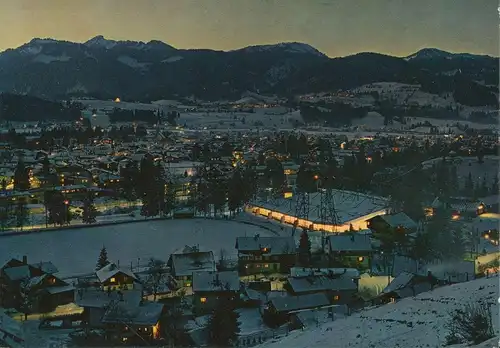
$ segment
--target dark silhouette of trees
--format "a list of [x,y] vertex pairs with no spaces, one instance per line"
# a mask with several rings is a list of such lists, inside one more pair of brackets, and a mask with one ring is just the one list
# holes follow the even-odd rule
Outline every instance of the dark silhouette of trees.
[[233,345],[237,339],[237,335],[240,331],[238,319],[239,315],[235,310],[234,300],[228,296],[219,296],[219,300],[217,305],[213,312],[212,316],[210,317],[208,326],[209,330],[209,344],[218,347],[227,347]]
[[239,210],[243,206],[245,198],[245,186],[240,170],[235,170],[232,177],[229,182],[228,191],[228,208],[231,214],[233,214]]
[[20,159],[16,167],[14,174],[14,190],[19,191],[25,191],[29,190],[30,186],[29,177],[29,170],[25,167],[24,162]]
[[83,208],[82,221],[87,224],[92,224],[96,222],[97,212],[97,211],[94,204],[94,198],[91,192],[85,198],[83,202]]
[[45,191],[44,198],[44,204],[46,209],[47,217],[47,224],[61,225],[68,224],[71,220],[71,213],[69,210],[69,201],[65,199],[61,193],[57,191]]
[[305,267],[310,267],[311,265],[311,243],[306,229],[304,229],[301,234],[300,237],[298,251],[298,259],[300,266]]
[[131,201],[136,201],[140,194],[140,184],[141,186],[140,178],[142,178],[136,161],[129,161],[125,166],[121,168],[120,177],[121,175],[120,185],[121,191],[126,200]]
[[101,249],[98,259],[95,269],[97,271],[110,264],[109,260],[108,259],[107,250],[104,245]]
[[22,198],[17,202],[15,211],[16,221],[16,227],[21,228],[22,231],[22,229],[28,222],[29,211],[27,207],[27,203],[25,198]]

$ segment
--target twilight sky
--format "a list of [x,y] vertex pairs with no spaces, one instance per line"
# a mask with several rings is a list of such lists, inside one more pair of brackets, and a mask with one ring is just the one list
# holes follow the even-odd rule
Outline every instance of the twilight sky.
[[0,0],[0,51],[19,46],[35,37],[46,37],[79,42],[83,42],[97,35],[103,35],[108,39],[148,41],[154,39],[160,40],[178,48],[206,48],[227,50],[252,45],[291,41],[306,42],[332,57],[366,51],[379,52],[403,57],[425,47],[434,47],[454,52],[468,52],[498,56],[499,42],[498,0],[79,0]]

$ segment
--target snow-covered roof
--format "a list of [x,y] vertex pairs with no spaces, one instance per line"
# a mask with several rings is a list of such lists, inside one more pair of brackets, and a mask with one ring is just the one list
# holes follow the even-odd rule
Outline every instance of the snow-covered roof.
[[192,276],[194,272],[207,271],[216,271],[215,259],[212,251],[205,252],[194,252],[178,254],[172,254],[168,264],[172,267],[172,271],[175,276]]
[[[389,203],[387,199],[382,197],[372,196],[365,194],[342,190],[333,190],[333,199],[336,209],[338,220],[340,225],[373,213],[386,209]],[[296,213],[297,194],[288,199],[281,199],[276,203],[260,201],[253,204],[255,206],[283,213],[294,217]],[[314,223],[321,223],[320,208],[321,194],[309,194],[310,211],[308,220]]]
[[30,278],[27,286],[29,287],[27,288],[31,288],[42,283],[44,279],[49,275],[46,274],[44,274],[40,276],[37,276]]
[[58,269],[57,268],[52,262],[48,261],[49,262],[41,262],[37,264],[31,264],[31,266],[39,269],[43,272],[49,274],[53,274],[58,273]]
[[313,268],[295,267],[290,268],[290,277],[298,277],[314,275],[327,275],[332,274],[336,276],[343,276],[351,278],[360,279],[360,273],[358,269],[352,268]]
[[111,301],[115,301],[119,300],[123,295],[123,301],[129,303],[133,306],[138,306],[142,298],[142,292],[139,290],[135,290],[121,291],[121,295],[116,291],[107,292],[100,290],[90,290],[80,289],[77,291],[75,291],[75,303],[81,307],[98,308],[103,308],[107,306]]
[[49,287],[43,290],[50,294],[58,294],[75,290],[75,287],[72,285],[67,285],[65,286]]
[[321,275],[319,276],[293,277],[289,277],[288,282],[290,286],[294,293],[300,293],[314,291],[324,291],[331,290],[335,291],[350,290],[356,290],[357,286],[354,282],[352,278],[345,277],[341,277],[335,278]]
[[410,284],[410,283],[415,276],[414,274],[407,272],[401,272],[397,277],[393,279],[391,283],[382,291],[382,294],[385,294],[399,290],[405,287]]
[[328,306],[330,303],[326,295],[322,293],[317,293],[313,294],[310,294],[298,296],[294,296],[278,297],[272,298],[270,301],[276,310],[280,312],[286,312],[304,309],[319,307]]
[[295,241],[293,237],[261,237],[257,235],[253,237],[237,237],[236,244],[236,249],[241,252],[258,251],[262,251],[266,248],[265,253],[271,255],[294,254],[296,253],[296,245]]
[[392,215],[381,215],[380,218],[384,220],[388,225],[392,227],[396,227],[401,226],[407,229],[416,229],[418,226],[416,222],[411,219],[408,215],[403,212],[402,212]]
[[104,323],[125,323],[133,325],[148,326],[152,326],[158,323],[163,312],[164,304],[156,302],[145,302],[137,306],[134,306],[126,302],[117,301],[113,303],[103,316],[102,321]]
[[30,278],[31,274],[30,269],[28,265],[22,265],[24,266],[12,267],[8,268],[4,270],[5,275],[12,281],[26,279]]
[[329,246],[329,250],[335,252],[349,251],[356,252],[370,252],[373,250],[370,237],[366,235],[354,233],[345,233],[343,234],[329,235],[327,239]]
[[123,269],[119,268],[116,264],[112,263],[111,263],[106,266],[95,272],[98,279],[101,283],[120,273],[122,273],[136,280],[138,280],[137,279],[136,275],[132,272],[125,269]]
[[239,276],[237,271],[224,271],[218,272],[211,271],[207,272],[193,272],[193,279],[192,284],[193,292],[205,292],[228,291],[238,291],[240,287],[240,283]]
[[24,341],[24,336],[21,324],[6,314],[4,309],[0,307],[0,342],[5,339],[5,335],[9,336],[14,337],[19,340]]

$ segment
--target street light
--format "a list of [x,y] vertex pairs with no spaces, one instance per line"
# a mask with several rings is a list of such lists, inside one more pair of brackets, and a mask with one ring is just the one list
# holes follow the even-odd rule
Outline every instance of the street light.
[[68,214],[68,210],[69,202],[68,200],[64,200],[64,202],[63,202],[65,206],[65,216],[64,218],[67,224],[69,224]]

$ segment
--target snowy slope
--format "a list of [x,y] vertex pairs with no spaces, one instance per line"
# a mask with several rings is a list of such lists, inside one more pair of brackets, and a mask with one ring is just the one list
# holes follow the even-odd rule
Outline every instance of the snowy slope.
[[485,278],[469,282],[443,287],[430,292],[421,294],[417,297],[404,299],[394,304],[389,304],[357,313],[349,317],[326,324],[316,330],[292,332],[288,337],[261,345],[262,348],[278,348],[283,347],[296,348],[319,347],[362,347],[377,348],[400,347],[439,347],[444,345],[447,333],[445,326],[448,320],[448,313],[456,308],[461,308],[464,304],[481,299],[486,302],[492,304],[492,314],[494,327],[498,328],[498,293],[499,281],[497,277]]

